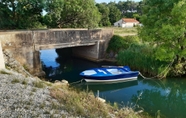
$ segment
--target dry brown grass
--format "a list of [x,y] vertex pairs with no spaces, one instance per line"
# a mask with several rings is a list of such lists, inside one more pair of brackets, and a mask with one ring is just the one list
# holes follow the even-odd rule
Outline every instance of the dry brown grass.
[[117,118],[124,118],[122,117],[129,118],[140,118],[142,117],[131,109],[133,108],[125,108],[119,109],[118,107],[114,107],[109,104],[105,103],[102,102],[95,98],[94,94],[92,92],[82,91],[69,87],[65,86],[67,87],[61,86],[62,87],[57,86],[59,87],[53,87],[50,89],[51,95],[52,97],[56,99],[62,104],[66,107],[63,108],[65,109],[70,113],[75,116],[79,116],[87,118],[96,118],[100,117],[104,118],[108,118],[112,117]]
[[60,103],[65,104],[65,108],[66,110],[71,112],[72,114],[76,116],[80,115],[86,117],[92,118],[99,117],[99,116],[106,117],[107,115],[107,111],[105,105],[101,103],[101,102],[96,99],[95,98],[93,94],[91,93],[82,92],[74,90],[75,89],[71,89],[65,90],[60,88],[56,89],[57,88],[52,88],[51,91],[51,96],[57,99]]
[[137,32],[137,27],[128,28],[114,27],[109,27],[105,28],[102,29],[112,29],[113,30],[115,35],[126,36],[128,36],[137,35],[138,31]]

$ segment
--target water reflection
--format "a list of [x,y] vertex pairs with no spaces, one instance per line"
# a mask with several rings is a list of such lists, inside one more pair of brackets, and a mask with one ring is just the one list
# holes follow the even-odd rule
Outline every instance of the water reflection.
[[[165,80],[149,80],[141,81],[142,83],[150,86],[150,90],[149,88],[145,89],[142,90],[143,94],[138,102],[138,105],[144,108],[149,113],[154,116],[158,111],[161,113],[161,117],[173,118],[177,117],[181,118],[185,118],[186,114],[186,80],[176,79],[167,79]],[[131,101],[135,102],[138,98],[138,96],[137,95],[142,91],[137,91],[138,94],[131,97]]]
[[125,80],[125,82],[111,83],[88,83],[84,82],[76,85],[78,87],[84,89],[88,88],[90,90],[94,92],[97,92],[99,90],[101,92],[110,91],[114,92],[112,91],[117,91],[125,88],[138,85],[138,81],[136,80],[134,81],[130,81],[126,82]]
[[[50,81],[60,80],[64,79],[68,81],[70,83],[78,81],[82,79],[79,75],[79,73],[89,68],[93,68],[100,67],[103,65],[108,65],[106,64],[113,65],[113,63],[105,62],[100,62],[98,63],[90,61],[75,57],[72,54],[72,50],[69,48],[65,48],[67,49],[61,49],[53,50],[53,53],[57,53],[56,54],[54,57],[53,55],[53,61],[55,62],[59,65],[57,66],[52,66],[52,64],[50,64],[50,60],[48,60],[52,58],[52,57],[48,56],[41,56],[41,60],[43,63],[43,70],[44,70],[46,74],[46,78]],[[41,55],[51,55],[52,51],[46,52],[48,51],[41,51]],[[49,63],[45,63],[48,62],[49,62]],[[46,57],[46,61],[45,59]],[[45,58],[42,58],[43,57]],[[48,58],[49,57],[51,58]]]

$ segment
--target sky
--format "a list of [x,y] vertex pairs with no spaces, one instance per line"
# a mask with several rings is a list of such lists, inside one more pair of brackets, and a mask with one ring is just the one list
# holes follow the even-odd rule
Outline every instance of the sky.
[[[128,0],[95,0],[96,3],[99,3],[106,2],[107,3],[116,1],[114,2],[118,3],[120,1],[126,1]],[[133,1],[138,2],[143,0],[130,0]]]

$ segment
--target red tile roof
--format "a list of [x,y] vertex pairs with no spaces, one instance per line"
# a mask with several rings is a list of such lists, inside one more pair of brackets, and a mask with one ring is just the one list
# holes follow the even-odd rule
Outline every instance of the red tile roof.
[[122,20],[125,22],[134,22],[138,23],[140,22],[135,19],[131,18],[123,18]]

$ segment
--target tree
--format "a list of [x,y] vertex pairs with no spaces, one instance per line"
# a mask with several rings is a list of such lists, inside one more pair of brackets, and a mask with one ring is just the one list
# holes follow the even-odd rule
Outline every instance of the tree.
[[144,4],[145,1],[140,1],[137,7],[137,13],[140,15],[142,15],[142,11]]
[[109,9],[106,5],[105,3],[100,3],[102,4],[96,4],[96,5],[98,9],[101,14],[101,21],[99,22],[99,26],[110,26],[111,24],[109,20]]
[[[141,2],[137,2],[126,0],[128,1],[124,2],[119,1],[117,5],[116,5],[118,9],[122,12],[122,16],[125,17],[132,18],[134,14],[139,14],[140,10],[140,4],[139,3]],[[138,11],[139,9],[139,13]]]
[[152,45],[156,46],[156,51],[154,56],[159,60],[164,61],[170,62],[174,60],[174,62],[172,66],[174,74],[177,75],[184,75],[186,72],[186,27],[186,22],[185,17],[186,19],[186,13],[184,12],[179,12],[181,11],[185,11],[186,9],[186,1],[182,0],[146,0],[141,19],[143,26],[139,31],[139,33],[143,40],[148,41],[152,43]]
[[11,10],[9,9],[8,8],[6,5],[0,2],[0,9],[1,7],[0,14],[0,29],[9,29],[9,28],[11,25],[11,19],[10,18]]
[[120,18],[121,20],[121,11],[117,8],[115,3],[111,2],[108,4],[108,5],[110,13],[109,14],[110,23],[112,24],[119,20]]
[[97,27],[98,24],[100,20],[100,14],[96,6],[95,5],[95,1],[93,0],[64,0],[64,4],[63,9],[60,15],[62,16],[58,22],[58,26],[61,27],[71,27],[75,28],[80,27],[92,28]]
[[[2,28],[8,29],[6,28],[13,29],[17,29],[34,28],[40,26],[41,26],[41,22],[40,22],[42,18],[42,10],[44,9],[45,5],[45,0],[10,0],[1,0],[0,3],[1,8],[0,13],[0,17],[2,21],[2,25],[1,29]],[[8,22],[10,23],[7,23]]]
[[43,22],[48,26],[46,27],[53,28],[60,27],[57,25],[61,24],[59,22],[61,18],[61,14],[63,10],[64,6],[64,0],[49,0],[46,2],[46,6],[45,10],[47,13],[44,17]]
[[[42,10],[44,9],[45,5],[45,1],[43,0],[2,0],[0,1],[0,5],[2,9],[2,10],[0,14],[1,20],[3,20],[3,26],[1,27],[7,28],[7,27],[11,29],[18,29],[33,28],[41,25],[40,22],[40,21],[42,17]],[[8,25],[6,20],[10,21]],[[8,19],[3,19],[3,17],[7,18]]]

